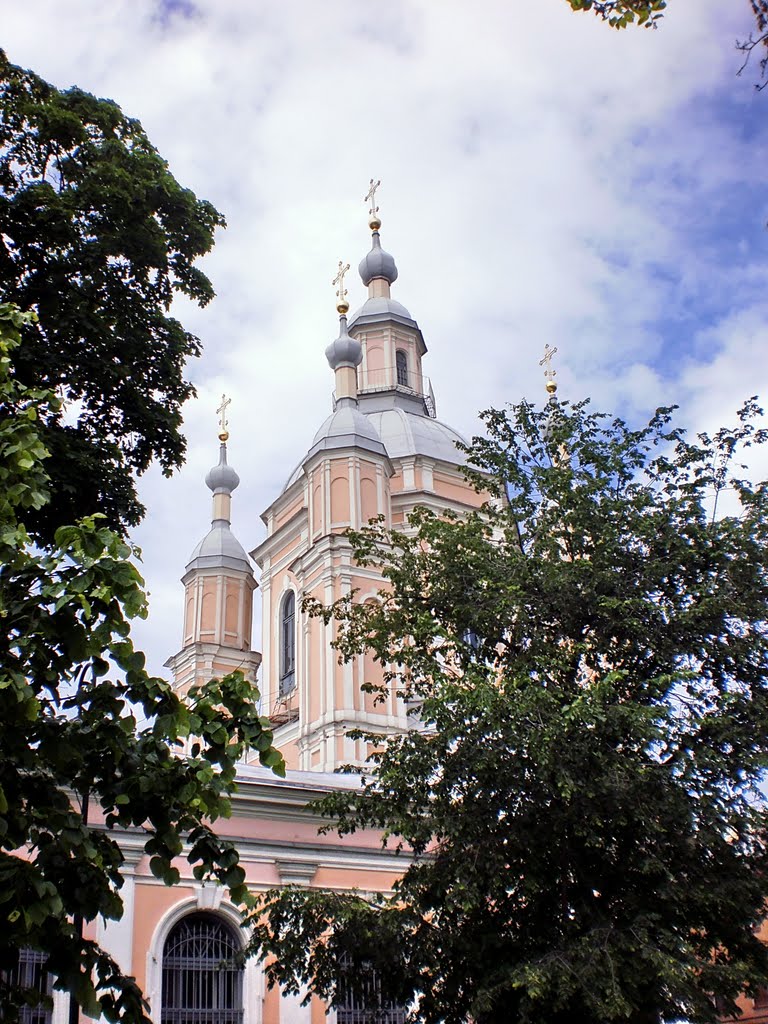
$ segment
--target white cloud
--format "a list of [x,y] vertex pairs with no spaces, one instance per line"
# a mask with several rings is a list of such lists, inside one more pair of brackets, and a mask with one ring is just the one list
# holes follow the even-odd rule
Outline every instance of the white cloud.
[[[189,17],[151,0],[124,0],[96,6],[86,0],[30,0],[2,12],[7,55],[62,86],[73,84],[115,99],[142,123],[180,181],[221,208],[230,223],[205,265],[219,296],[205,311],[180,303],[178,314],[204,341],[206,355],[189,369],[200,395],[185,413],[190,456],[184,471],[169,482],[153,471],[141,483],[150,514],[138,535],[153,600],[152,618],[138,633],[156,668],[179,643],[182,566],[209,521],[209,496],[202,479],[216,457],[215,407],[223,390],[232,395],[230,458],[244,481],[234,497],[234,527],[245,546],[253,546],[263,534],[258,514],[272,500],[328,411],[333,382],[322,352],[337,330],[330,282],[339,257],[356,264],[369,246],[362,195],[372,174],[381,178],[382,239],[401,269],[395,293],[419,320],[430,349],[426,370],[434,381],[440,416],[466,433],[475,431],[477,409],[543,393],[539,359],[545,342],[558,345],[560,391],[630,415],[679,398],[692,424],[729,411],[765,381],[765,231],[766,98],[734,74],[739,62],[731,41],[749,25],[747,0],[726,6],[715,0],[675,0],[658,31],[613,32],[590,16],[573,14],[563,0],[488,0],[480,6],[449,0],[397,0],[376,8],[346,0],[198,4]],[[360,283],[350,283],[352,306],[364,298]]]

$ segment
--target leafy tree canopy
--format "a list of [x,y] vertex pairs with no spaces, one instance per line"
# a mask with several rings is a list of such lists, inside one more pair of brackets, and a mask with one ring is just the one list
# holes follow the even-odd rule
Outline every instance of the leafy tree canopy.
[[200,354],[199,341],[168,313],[173,295],[179,291],[203,306],[214,296],[210,281],[194,264],[213,244],[214,229],[225,222],[215,208],[178,184],[136,120],[126,117],[115,103],[75,89],[62,92],[29,71],[13,66],[0,50],[0,301],[35,311],[36,319],[21,325],[25,343],[11,354],[18,380],[29,387],[47,387],[65,401],[42,409],[42,439],[51,456],[46,467],[57,501],[42,505],[27,522],[43,540],[51,543],[56,527],[97,512],[106,515],[106,524],[121,533],[138,522],[144,511],[136,495],[134,477],[157,459],[167,474],[181,465],[186,445],[180,433],[182,404],[194,391],[184,376],[184,359]]
[[[54,545],[43,551],[33,545],[24,524],[30,510],[42,509],[50,499],[41,424],[56,418],[60,401],[47,390],[29,388],[11,373],[11,358],[30,319],[8,305],[0,305],[0,620],[0,971],[0,1000],[4,1020],[13,1020],[14,1007],[32,994],[14,990],[9,980],[20,949],[27,946],[46,953],[45,967],[86,1011],[114,1020],[149,1023],[138,988],[94,942],[82,939],[81,922],[121,917],[122,854],[119,843],[124,828],[143,833],[152,872],[170,885],[180,878],[174,859],[185,855],[198,878],[213,877],[227,887],[236,904],[248,899],[236,848],[216,837],[211,825],[229,813],[237,763],[249,749],[257,749],[262,763],[284,775],[283,759],[273,746],[267,719],[259,717],[257,689],[237,673],[192,690],[184,703],[165,680],[149,676],[129,636],[129,619],[146,616],[146,600],[130,548],[96,516],[56,530]],[[194,737],[186,756],[180,744]]]
[[753,399],[741,411],[737,427],[689,440],[663,409],[641,430],[591,412],[587,404],[550,403],[543,411],[526,404],[484,414],[488,432],[469,447],[477,488],[492,495],[481,511],[461,519],[417,510],[406,533],[386,531],[381,523],[350,535],[356,560],[385,570],[379,605],[346,599],[314,611],[336,622],[336,646],[346,660],[369,648],[384,668],[384,681],[418,710],[411,731],[375,744],[360,793],[331,795],[319,804],[342,835],[373,826],[403,853],[403,873],[391,898],[293,889],[268,893],[254,917],[253,954],[266,956],[269,979],[334,998],[340,977],[378,971],[383,1002],[415,1003],[413,1019],[430,1024],[649,1024],[716,1021],[713,993],[730,1009],[737,994],[768,982],[768,952],[754,933],[765,912],[768,863],[764,785],[768,751],[768,483],[750,484],[739,465],[740,449],[767,440]]
[[[669,0],[567,0],[574,11],[590,11],[615,28],[621,29],[633,24],[642,25],[646,27],[656,27],[668,5]],[[747,0],[754,23],[754,28],[745,39],[736,42],[737,49],[742,53],[744,58],[738,74],[742,73],[747,66],[754,50],[764,54],[759,61],[762,83],[757,83],[756,88],[763,89],[768,83],[766,76],[768,69],[768,0]]]

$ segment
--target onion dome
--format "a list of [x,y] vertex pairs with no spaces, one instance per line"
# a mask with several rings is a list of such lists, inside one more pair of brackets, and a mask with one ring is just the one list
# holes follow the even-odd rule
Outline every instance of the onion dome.
[[360,342],[348,334],[346,315],[342,314],[340,318],[340,332],[338,338],[326,348],[325,354],[330,366],[334,371],[344,366],[357,367],[362,361],[362,347]]
[[227,451],[225,443],[221,443],[220,448],[219,463],[208,472],[205,479],[206,485],[215,494],[223,493],[230,494],[237,488],[240,482],[239,476],[235,470],[227,464]]
[[363,284],[367,287],[375,278],[383,278],[391,285],[398,278],[398,273],[394,258],[381,247],[379,230],[374,230],[372,236],[372,249],[359,264],[359,271]]

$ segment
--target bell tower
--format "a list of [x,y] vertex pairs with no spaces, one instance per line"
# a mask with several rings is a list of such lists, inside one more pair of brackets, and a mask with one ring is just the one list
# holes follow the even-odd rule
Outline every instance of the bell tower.
[[193,551],[182,579],[185,589],[182,649],[165,663],[173,675],[174,687],[185,694],[191,685],[239,670],[254,683],[261,656],[252,649],[253,592],[257,586],[250,559],[231,530],[231,495],[239,484],[239,476],[227,461],[227,442],[229,438],[226,413],[230,400],[223,396],[219,410],[219,462],[208,473],[205,481],[213,496],[211,529]]
[[264,713],[271,718],[276,743],[291,769],[331,771],[344,764],[362,764],[370,752],[364,740],[349,737],[350,730],[387,734],[408,729],[411,725],[404,702],[390,691],[383,700],[362,690],[363,683],[382,683],[383,668],[367,653],[342,664],[332,646],[336,624],[306,615],[302,599],[312,597],[326,606],[354,592],[356,601],[375,601],[385,582],[376,567],[356,565],[345,533],[380,515],[387,527],[406,526],[408,513],[417,505],[462,512],[482,503],[462,474],[462,456],[456,446],[463,438],[436,419],[433,391],[421,368],[426,349],[420,328],[407,309],[390,295],[399,274],[393,257],[382,248],[375,182],[368,191],[371,249],[358,268],[369,297],[350,318],[345,277],[350,267],[341,260],[334,281],[340,332],[324,353],[336,379],[332,411],[278,497],[263,514],[268,538],[251,554],[261,570]]

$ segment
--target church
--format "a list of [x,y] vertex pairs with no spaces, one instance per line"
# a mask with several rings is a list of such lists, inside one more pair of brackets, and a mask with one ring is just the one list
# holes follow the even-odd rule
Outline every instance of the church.
[[[413,727],[403,700],[393,695],[379,704],[360,685],[379,680],[380,667],[367,656],[342,664],[331,644],[334,626],[304,613],[302,599],[309,596],[327,604],[353,591],[360,601],[375,600],[383,577],[354,563],[345,533],[380,515],[387,526],[398,529],[415,506],[461,511],[480,506],[482,499],[463,478],[459,434],[437,418],[435,395],[424,368],[428,348],[416,318],[391,292],[399,274],[393,257],[382,246],[373,182],[370,213],[371,247],[358,266],[368,299],[350,316],[344,277],[350,266],[341,264],[335,280],[339,329],[324,353],[336,379],[332,409],[263,516],[268,536],[254,551],[247,552],[248,523],[237,517],[238,536],[231,525],[239,479],[228,444],[225,399],[220,407],[219,459],[204,481],[212,493],[212,526],[193,551],[183,574],[184,602],[182,646],[166,663],[177,691],[238,669],[257,683],[288,771],[282,780],[256,762],[241,765],[231,819],[220,821],[219,834],[236,842],[249,885],[256,891],[287,884],[386,892],[403,869],[403,858],[382,847],[379,834],[373,831],[342,837],[317,833],[322,820],[306,806],[332,789],[358,786],[357,776],[336,773],[343,764],[363,764],[368,753],[365,742],[348,737],[355,727],[384,734]],[[151,874],[143,848],[146,837],[137,832],[120,838],[124,856],[123,919],[94,927],[92,935],[142,987],[158,1024],[363,1024],[364,1008],[351,999],[326,1015],[325,1004],[267,989],[260,963],[219,969],[245,943],[238,910],[216,884],[195,882],[186,861],[180,862],[181,883],[169,888]],[[55,992],[52,1024],[66,1024],[67,998]],[[261,642],[251,635],[255,598],[262,602]],[[391,1007],[389,1024],[403,1024],[405,1008]],[[323,372],[318,344],[318,374]]]
[[[250,524],[231,526],[239,478],[230,460],[225,397],[220,407],[218,460],[204,480],[212,495],[211,528],[193,550],[181,580],[183,595],[182,648],[165,662],[180,695],[196,684],[238,670],[256,682],[287,768],[285,779],[260,766],[257,757],[240,765],[231,819],[219,819],[218,833],[236,844],[249,887],[257,892],[287,884],[386,893],[404,869],[404,859],[382,845],[380,834],[372,829],[341,837],[318,832],[324,820],[312,812],[312,802],[330,792],[358,787],[358,776],[338,771],[345,765],[364,765],[369,750],[365,740],[350,738],[350,730],[386,735],[416,727],[402,699],[391,693],[383,703],[362,689],[363,683],[381,683],[381,667],[366,654],[342,663],[333,647],[334,624],[306,614],[304,597],[326,604],[353,593],[359,602],[375,601],[384,580],[375,568],[356,565],[346,533],[379,516],[388,528],[407,528],[407,516],[417,506],[462,513],[479,507],[484,499],[464,479],[459,433],[437,418],[435,394],[425,371],[427,346],[419,324],[407,307],[391,295],[399,274],[394,258],[383,249],[372,181],[370,219],[371,247],[358,266],[368,299],[350,316],[344,279],[350,267],[340,262],[335,280],[339,331],[324,353],[336,380],[331,410],[262,517],[268,535],[250,553],[245,546]],[[180,861],[181,882],[169,888],[151,874],[145,834],[122,833],[124,914],[120,921],[98,922],[88,932],[143,989],[156,1024],[368,1024],[364,997],[348,994],[330,1012],[322,1001],[267,988],[261,964],[251,959],[240,967],[235,959],[246,943],[240,912],[217,883],[195,881],[187,861]],[[52,1010],[25,1009],[24,1024],[69,1024],[68,996],[55,991]],[[768,992],[741,1001],[744,1024],[768,1024]],[[41,954],[22,953],[22,981],[33,986],[43,984]],[[406,1007],[389,1006],[379,1018],[387,1024],[405,1024]],[[261,600],[262,636],[252,634],[255,600]],[[554,393],[553,371],[546,365],[547,391]]]

